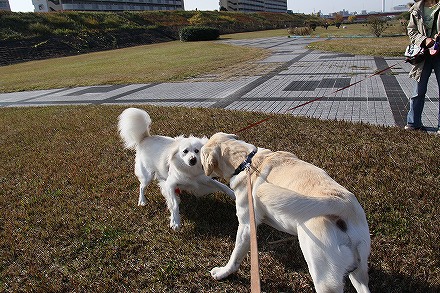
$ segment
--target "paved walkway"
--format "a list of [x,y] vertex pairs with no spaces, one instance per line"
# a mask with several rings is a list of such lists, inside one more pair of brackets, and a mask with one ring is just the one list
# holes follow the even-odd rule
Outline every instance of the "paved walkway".
[[[270,38],[247,40],[227,40],[222,42],[238,45],[265,48],[272,50],[271,56],[260,62],[282,64],[263,76],[242,77],[227,81],[198,81],[192,80],[183,82],[81,87],[0,94],[0,107],[82,104],[148,104],[165,106],[210,107],[251,111],[259,111],[275,113],[284,113],[295,106],[319,97],[325,98],[289,112],[296,115],[326,119],[334,119],[390,126],[402,126],[406,124],[406,115],[408,107],[408,97],[412,94],[413,82],[408,76],[411,65],[402,62],[403,58],[387,58],[315,51],[307,49],[306,45],[315,40],[314,38],[299,38],[276,37]],[[438,124],[439,94],[434,75],[429,82],[427,97],[423,118],[424,125],[435,130]],[[365,79],[376,71],[398,63],[392,70],[384,74]],[[345,90],[332,94],[335,90],[363,79],[365,80]]]

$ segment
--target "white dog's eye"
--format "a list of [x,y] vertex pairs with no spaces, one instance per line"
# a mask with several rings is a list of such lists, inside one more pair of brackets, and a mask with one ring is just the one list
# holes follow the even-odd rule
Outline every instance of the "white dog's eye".
[[182,151],[184,152],[182,153],[186,153],[184,154],[188,153],[188,149],[186,149]]
[[195,153],[199,153],[199,150],[197,149],[194,150]]

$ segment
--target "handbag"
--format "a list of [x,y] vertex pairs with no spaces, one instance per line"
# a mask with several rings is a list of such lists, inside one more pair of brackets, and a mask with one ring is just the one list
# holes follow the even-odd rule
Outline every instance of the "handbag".
[[407,62],[413,65],[417,64],[423,61],[428,53],[426,48],[423,48],[415,44],[411,44],[407,46],[407,47],[404,54],[405,58],[405,62]]

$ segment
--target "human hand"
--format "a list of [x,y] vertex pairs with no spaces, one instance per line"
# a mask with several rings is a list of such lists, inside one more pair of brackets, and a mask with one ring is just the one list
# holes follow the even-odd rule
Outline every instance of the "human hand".
[[424,42],[426,48],[429,48],[433,46],[435,42],[434,39],[430,38],[426,38]]

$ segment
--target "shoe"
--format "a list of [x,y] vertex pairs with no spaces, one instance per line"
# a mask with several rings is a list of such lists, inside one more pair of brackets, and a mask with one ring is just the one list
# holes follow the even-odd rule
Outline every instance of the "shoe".
[[414,131],[426,131],[426,130],[423,126],[417,127],[415,127],[409,124],[407,124],[404,128],[405,130]]

